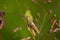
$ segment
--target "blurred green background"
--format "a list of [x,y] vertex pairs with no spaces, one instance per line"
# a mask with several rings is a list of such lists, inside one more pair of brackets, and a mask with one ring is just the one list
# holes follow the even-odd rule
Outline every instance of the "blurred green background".
[[[0,0],[0,10],[4,10],[6,14],[5,17],[5,21],[4,28],[0,30],[0,36],[1,34],[0,39],[0,40],[13,40],[11,38],[12,38],[17,35],[19,35],[17,37],[13,39],[14,40],[20,40],[25,37],[31,36],[30,32],[27,30],[27,22],[24,16],[24,15],[27,9],[28,11],[28,9],[31,10],[31,13],[34,19],[34,22],[37,26],[41,32],[42,33],[38,34],[37,33],[36,40],[54,40],[54,34],[58,39],[59,40],[60,40],[60,31],[56,32],[57,33],[52,33],[48,34],[50,27],[49,19],[52,15],[56,14],[56,19],[59,20],[60,18],[60,0],[52,0],[52,2],[50,3],[44,3],[43,0],[36,0],[36,2],[34,2],[31,0]],[[18,30],[18,31],[14,33],[13,30],[18,26],[22,28],[22,30]],[[49,10],[52,10],[52,14],[48,13]],[[40,16],[39,18],[38,16],[38,12]],[[32,40],[32,39],[31,38],[31,40]]]

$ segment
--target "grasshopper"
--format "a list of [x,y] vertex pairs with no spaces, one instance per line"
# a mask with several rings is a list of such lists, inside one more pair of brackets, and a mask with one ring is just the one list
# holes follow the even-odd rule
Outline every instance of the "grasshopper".
[[28,30],[33,32],[32,33],[34,36],[36,33],[40,33],[40,32],[36,25],[34,24],[32,14],[31,16],[31,11],[29,10],[27,10],[25,14],[25,18],[27,19],[28,29]]

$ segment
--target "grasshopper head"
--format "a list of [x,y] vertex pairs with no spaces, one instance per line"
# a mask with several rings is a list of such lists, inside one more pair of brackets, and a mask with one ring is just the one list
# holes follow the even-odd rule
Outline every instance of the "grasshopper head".
[[29,10],[27,10],[25,14],[25,18],[29,21],[34,19],[33,18],[31,14],[31,11]]

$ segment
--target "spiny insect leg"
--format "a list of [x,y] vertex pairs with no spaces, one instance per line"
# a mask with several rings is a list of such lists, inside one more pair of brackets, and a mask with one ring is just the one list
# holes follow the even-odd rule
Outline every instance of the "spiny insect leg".
[[30,24],[31,28],[35,30],[35,32],[40,33],[40,32],[37,27],[32,21]]

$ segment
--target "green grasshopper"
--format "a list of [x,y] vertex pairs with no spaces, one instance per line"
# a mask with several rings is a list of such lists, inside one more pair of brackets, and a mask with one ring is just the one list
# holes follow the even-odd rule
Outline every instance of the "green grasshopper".
[[33,36],[37,35],[36,34],[36,33],[40,33],[39,29],[37,27],[34,23],[33,20],[33,16],[31,15],[31,11],[29,10],[27,10],[25,14],[25,18],[27,19],[27,23],[28,27],[27,27],[29,31],[30,31]]

